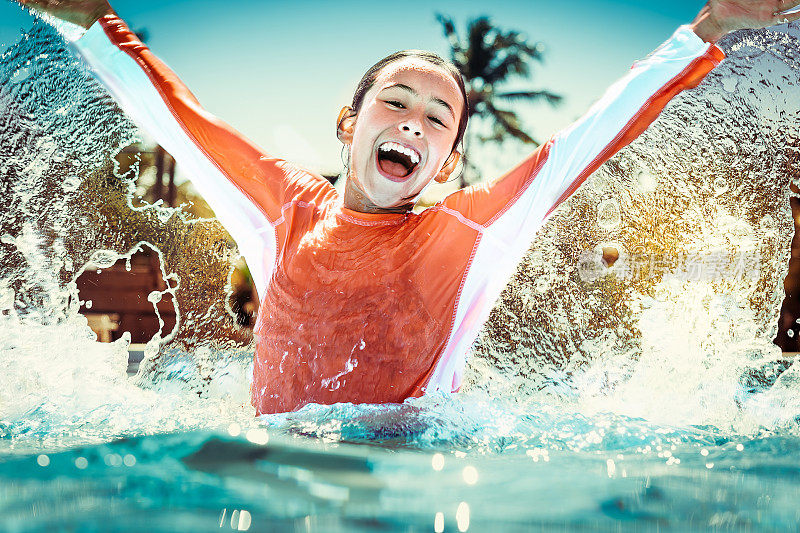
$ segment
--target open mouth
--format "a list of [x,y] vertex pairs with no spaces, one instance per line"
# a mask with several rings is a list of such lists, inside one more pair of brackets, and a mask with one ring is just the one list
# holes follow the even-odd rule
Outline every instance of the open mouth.
[[415,150],[393,141],[383,142],[378,148],[377,153],[377,164],[383,175],[389,179],[395,181],[402,181],[409,177],[416,169],[420,161],[420,154]]

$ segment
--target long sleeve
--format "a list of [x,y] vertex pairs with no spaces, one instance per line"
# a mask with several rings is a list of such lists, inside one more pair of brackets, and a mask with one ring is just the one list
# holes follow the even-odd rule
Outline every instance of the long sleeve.
[[124,112],[174,157],[237,243],[249,266],[259,294],[263,296],[279,250],[277,227],[283,222],[282,209],[301,192],[316,189],[324,190],[330,187],[322,178],[279,159],[269,157],[257,146],[231,127],[205,110],[178,77],[141,42],[117,16],[108,14],[96,23],[73,44]]
[[505,231],[510,239],[530,240],[547,217],[608,159],[646,130],[672,98],[685,89],[695,87],[725,56],[717,46],[705,43],[686,26],[682,26],[664,43],[646,58],[635,63],[628,74],[613,84],[597,102],[576,122],[556,135],[524,161],[498,180],[460,191],[447,198],[445,204],[460,211],[466,217],[488,228],[510,218],[518,219],[519,223]]
[[607,160],[643,132],[656,118],[670,100],[684,89],[695,87],[725,56],[720,49],[704,42],[684,25],[668,40],[646,58],[635,63],[629,73],[611,86],[599,101],[578,121],[552,138],[516,167],[498,180],[459,191],[449,196],[434,209],[458,218],[478,234],[458,300],[453,329],[446,349],[430,380],[429,389],[455,390],[460,382],[466,355],[501,291],[549,215]]

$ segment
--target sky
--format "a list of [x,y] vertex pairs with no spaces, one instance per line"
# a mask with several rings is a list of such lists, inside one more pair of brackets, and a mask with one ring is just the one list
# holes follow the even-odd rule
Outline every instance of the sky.
[[[499,27],[521,31],[532,41],[542,41],[546,47],[545,63],[534,67],[532,79],[516,82],[514,87],[551,90],[564,96],[564,104],[554,109],[544,104],[515,104],[529,133],[542,141],[580,116],[614,80],[624,75],[634,61],[646,55],[669,37],[678,26],[691,21],[705,2],[701,0],[672,0],[665,2],[574,0],[569,2],[448,0],[440,1],[405,0],[397,3],[356,0],[332,2],[211,1],[111,0],[116,12],[136,31],[147,29],[149,47],[176,72],[208,110],[227,121],[270,153],[323,173],[338,173],[341,167],[341,146],[335,136],[335,121],[341,107],[351,101],[352,93],[364,72],[377,60],[397,50],[412,48],[428,49],[447,57],[449,48],[434,14],[442,13],[454,18],[462,34],[469,18],[488,14]],[[0,48],[10,45],[31,25],[31,17],[10,0],[0,0]],[[502,153],[492,164],[509,169],[517,160],[504,161]]]

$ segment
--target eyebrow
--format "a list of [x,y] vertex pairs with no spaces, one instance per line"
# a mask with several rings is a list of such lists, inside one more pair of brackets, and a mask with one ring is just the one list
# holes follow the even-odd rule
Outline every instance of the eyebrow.
[[[410,86],[401,83],[397,83],[385,88],[384,90],[392,88],[399,88],[404,90],[410,93],[415,96],[418,96],[418,92]],[[445,107],[449,112],[455,119],[455,114],[451,105],[444,100],[435,96],[432,100],[436,103],[441,105]]]

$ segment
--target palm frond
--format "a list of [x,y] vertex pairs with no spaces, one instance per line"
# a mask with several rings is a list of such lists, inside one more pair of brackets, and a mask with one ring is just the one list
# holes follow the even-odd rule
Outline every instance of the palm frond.
[[490,66],[485,71],[482,77],[487,84],[496,84],[506,80],[512,74],[525,77],[529,74],[529,69],[527,63],[527,57],[514,50],[506,50],[504,56],[494,66]]
[[519,43],[520,48],[532,59],[540,62],[544,62],[544,56],[546,48],[543,42],[537,42],[532,45],[526,42],[521,42],[523,43]]
[[525,56],[529,59],[532,59],[540,62],[543,61],[545,47],[543,43],[539,42],[530,44],[527,39],[521,32],[513,31],[502,32],[498,34],[497,45],[499,49],[513,50],[517,53]]
[[496,97],[511,100],[524,100],[535,101],[543,99],[549,104],[555,106],[561,103],[564,98],[560,95],[555,94],[548,91],[543,90],[541,91],[515,91],[495,94]]
[[493,34],[493,27],[489,18],[484,16],[473,20],[468,26],[468,31],[466,55],[466,70],[463,74],[467,80],[481,76],[491,62],[494,56],[490,43],[494,40]]
[[459,35],[453,18],[437,13],[437,18],[450,45],[453,62],[459,69],[467,85],[467,100],[470,117],[486,119],[490,131],[473,137],[482,142],[492,141],[501,142],[511,136],[525,143],[539,145],[537,141],[523,130],[520,118],[516,113],[498,106],[502,102],[528,101],[532,102],[543,101],[554,106],[561,102],[562,96],[546,90],[532,91],[500,91],[500,87],[514,77],[529,77],[534,61],[541,63],[544,58],[544,45],[540,42],[532,42],[521,32],[514,30],[503,30],[494,25],[488,16],[477,17],[467,23],[466,32]]
[[519,117],[514,112],[497,108],[492,102],[486,101],[485,104],[490,117],[509,134],[525,143],[539,145],[537,141],[531,137],[521,129]]
[[446,16],[440,13],[436,13],[436,19],[441,25],[445,36],[448,40],[451,50],[451,58],[458,66],[457,55],[463,55],[463,48],[455,25],[452,18]]

